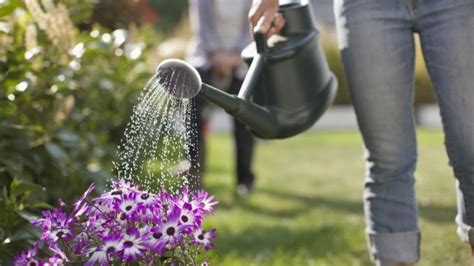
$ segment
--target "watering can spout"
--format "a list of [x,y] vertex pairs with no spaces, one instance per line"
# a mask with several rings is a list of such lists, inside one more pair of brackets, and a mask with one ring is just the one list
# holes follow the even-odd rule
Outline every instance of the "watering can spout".
[[[242,97],[249,97],[249,95],[238,96],[229,94],[202,82],[198,72],[190,65],[182,60],[172,59],[168,59],[160,63],[157,69],[157,78],[161,88],[174,98],[183,99],[189,99],[199,94],[201,96],[221,107],[228,113],[247,126],[253,131],[255,135],[265,138],[274,138],[277,133],[277,126],[271,113],[266,109]],[[251,93],[251,88],[255,81],[248,79],[240,92]]]
[[229,94],[204,83],[199,94],[224,109],[229,114],[250,128],[251,131],[257,136],[264,138],[275,138],[278,134],[278,126],[275,119],[269,110],[252,102],[234,95]]

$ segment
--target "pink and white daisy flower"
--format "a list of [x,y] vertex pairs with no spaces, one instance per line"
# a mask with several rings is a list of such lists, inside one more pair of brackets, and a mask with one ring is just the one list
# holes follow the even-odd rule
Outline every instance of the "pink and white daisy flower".
[[146,244],[149,249],[153,252],[155,252],[162,256],[165,244],[162,240],[163,234],[161,225],[157,225],[149,229],[148,236],[146,240]]
[[140,235],[140,232],[135,228],[128,228],[127,233],[123,236],[122,241],[122,249],[119,254],[125,261],[133,261],[140,257],[142,257],[145,250],[146,250],[145,243],[147,236]]
[[211,241],[213,238],[214,240],[216,236],[215,235],[216,229],[213,229],[209,231],[202,230],[199,228],[193,233],[194,239],[194,243],[195,243],[204,247],[205,250],[207,250],[213,247],[214,247],[214,245]]
[[138,207],[138,211],[140,215],[144,222],[151,221],[152,221],[155,215],[153,212],[154,209],[159,209],[161,204],[160,203],[159,197],[155,194],[150,193],[146,192],[142,192],[144,193],[140,193],[137,197]]
[[214,210],[213,206],[217,205],[220,202],[216,201],[212,201],[214,200],[214,196],[210,196],[206,191],[202,190],[198,191],[196,198],[201,204],[201,209],[204,213],[209,214],[207,213],[212,213]]
[[103,246],[97,247],[85,264],[85,266],[93,265],[98,264],[102,266],[109,265],[112,257],[119,251],[123,249],[122,235],[117,235],[115,236],[108,236],[103,239]]
[[88,188],[81,196],[73,205],[73,215],[74,217],[78,217],[85,213],[88,209],[89,207],[86,201],[86,199],[89,195],[93,190],[94,190],[95,186],[93,182]]
[[42,212],[43,218],[37,219],[32,222],[35,225],[41,228],[43,232],[40,238],[45,241],[49,245],[56,244],[59,239],[63,239],[67,241],[73,237],[73,232],[70,228],[73,221],[72,218],[67,215],[67,213],[63,212],[59,209],[54,209],[53,211],[47,210]]
[[180,194],[170,200],[177,206],[181,208],[185,208],[185,205],[188,204],[191,206],[191,210],[193,211],[198,209],[202,206],[201,202],[195,199],[195,197],[189,193],[189,190],[187,186],[185,186]]
[[190,226],[184,225],[180,225],[181,209],[175,206],[171,211],[167,218],[168,218],[166,222],[160,227],[161,231],[158,233],[161,233],[160,248],[163,247],[170,249],[174,248],[178,244],[182,243],[183,237],[182,231]]
[[48,258],[44,264],[42,265],[45,266],[57,266],[64,265],[65,263],[65,261],[61,258],[57,256],[53,256],[53,257]]
[[121,199],[117,200],[114,201],[114,209],[117,213],[120,220],[123,221],[134,221],[137,217],[138,204],[137,201],[137,194],[134,192],[130,192],[132,193],[122,195]]
[[35,242],[35,244],[27,250],[17,255],[12,261],[13,265],[18,266],[37,266],[41,265],[41,262],[36,257],[38,250],[39,246],[39,242]]
[[202,220],[202,216],[198,215],[196,211],[192,211],[192,205],[186,202],[181,210],[179,221],[180,225],[184,225],[189,227],[190,230],[192,226],[196,228],[200,227]]

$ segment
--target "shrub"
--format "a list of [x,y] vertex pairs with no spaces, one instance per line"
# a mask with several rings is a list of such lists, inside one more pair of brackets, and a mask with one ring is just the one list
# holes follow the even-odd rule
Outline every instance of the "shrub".
[[[21,234],[31,229],[24,217],[28,218],[53,203],[59,198],[69,201],[93,180],[101,189],[110,175],[111,163],[115,157],[116,147],[138,92],[152,74],[146,64],[144,55],[149,49],[146,41],[138,37],[139,28],[121,29],[110,32],[96,25],[91,31],[80,32],[74,24],[86,18],[71,18],[65,4],[55,4],[50,0],[8,0],[1,4],[0,15],[0,185],[4,191],[0,201],[0,265],[10,264],[7,260],[18,248],[30,243],[32,234]],[[76,9],[86,11],[92,9],[84,1],[67,0]],[[30,211],[30,216],[23,215],[25,210]],[[18,191],[18,183],[23,188]]]

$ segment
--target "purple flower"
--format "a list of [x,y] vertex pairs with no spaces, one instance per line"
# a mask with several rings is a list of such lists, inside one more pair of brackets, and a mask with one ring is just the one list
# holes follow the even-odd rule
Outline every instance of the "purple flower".
[[137,199],[138,205],[137,209],[138,211],[141,215],[142,219],[145,223],[149,221],[153,221],[155,216],[154,210],[160,210],[161,204],[158,196],[147,192],[143,192],[143,193],[138,194]]
[[214,245],[211,241],[213,238],[214,240],[216,236],[215,235],[216,229],[213,229],[209,231],[201,230],[200,228],[196,230],[193,235],[194,237],[194,243],[199,244],[197,245],[202,245],[206,251],[209,249],[214,247]]
[[187,205],[187,204],[191,206],[192,211],[200,209],[202,206],[201,202],[197,200],[189,194],[188,188],[189,187],[185,186],[180,194],[172,199],[172,200],[178,207],[183,208],[190,208],[184,206]]
[[87,247],[91,241],[89,238],[88,234],[85,232],[81,232],[74,238],[72,244],[71,243],[71,248],[72,248],[74,253],[77,254],[83,255],[83,254],[87,253]]
[[113,189],[109,192],[112,194],[116,194],[122,192],[121,194],[126,194],[132,192],[136,192],[140,191],[140,187],[137,185],[132,184],[130,181],[125,181],[127,180],[119,179],[121,180],[112,181],[112,187]]
[[87,204],[86,199],[90,193],[94,190],[95,186],[93,182],[88,188],[82,195],[79,200],[74,203],[73,206],[73,212],[74,217],[78,217],[85,213],[88,209],[88,205]]
[[137,194],[134,192],[130,192],[130,193],[122,195],[123,196],[119,199],[114,201],[114,210],[118,212],[120,220],[135,220],[136,216],[137,208],[138,210]]
[[103,239],[103,246],[97,247],[85,264],[85,266],[93,265],[98,264],[102,266],[109,265],[112,257],[119,251],[123,249],[122,236],[118,234],[114,236],[108,236]]
[[119,179],[117,180],[113,180],[112,183],[112,187],[115,189],[123,189],[136,191],[140,190],[140,189],[139,185],[135,184],[134,184],[130,181],[128,181],[123,179]]
[[160,202],[158,197],[154,194],[146,192],[143,192],[142,194],[141,192],[137,198],[137,202],[142,205],[145,206],[155,206],[159,205]]
[[120,252],[121,257],[126,261],[133,261],[140,257],[142,257],[145,250],[146,235],[141,235],[139,231],[135,228],[128,228],[127,231],[122,240],[122,249]]
[[158,193],[158,198],[161,206],[165,208],[169,205],[173,198],[173,196],[167,192],[163,190]]
[[[185,186],[181,194],[174,196],[164,190],[157,194],[139,190],[139,187],[123,180],[119,180],[112,183],[113,189],[91,200],[87,200],[94,188],[93,183],[72,206],[72,210],[70,214],[60,209],[49,210],[42,213],[42,217],[31,222],[42,230],[41,239],[47,248],[47,257],[43,259],[37,258],[38,243],[28,250],[18,255],[14,260],[15,265],[62,265],[71,260],[86,261],[86,265],[106,265],[133,261],[150,263],[155,259],[161,259],[166,250],[173,251],[177,246],[185,252],[194,245],[203,247],[200,251],[213,247],[211,240],[215,238],[215,230],[202,231],[201,226],[205,214],[212,212],[217,202],[205,192],[190,193]],[[177,259],[181,251],[176,253],[172,252],[171,261]],[[65,210],[66,204],[59,203]]]
[[87,215],[103,215],[101,216],[111,213],[113,210],[113,202],[116,200],[120,199],[120,197],[114,198],[102,198],[102,196],[92,199],[92,203],[90,207],[87,212]]
[[171,211],[167,218],[168,218],[166,222],[160,227],[161,231],[158,233],[161,233],[160,247],[162,246],[170,249],[174,248],[177,244],[182,243],[183,239],[182,231],[190,226],[184,225],[180,225],[181,209],[175,206]]
[[112,181],[112,190],[106,192],[101,194],[101,195],[93,200],[93,203],[96,204],[105,206],[109,205],[115,201],[115,200],[119,200],[122,196],[122,195],[131,193],[132,192],[136,192],[134,193],[140,192],[139,187],[139,186],[132,185],[129,181],[126,181],[121,179],[116,181]]
[[42,265],[47,266],[55,266],[64,265],[64,260],[57,256],[53,256],[53,257],[48,258],[44,264]]
[[197,194],[196,199],[202,203],[201,208],[204,213],[209,214],[207,213],[212,213],[214,210],[213,206],[217,205],[220,202],[216,201],[213,201],[214,197],[215,196],[209,196],[208,193],[203,190],[199,190]]
[[57,243],[53,243],[48,246],[49,250],[55,255],[53,256],[59,258],[64,261],[68,261],[68,259],[66,255],[63,250],[59,247]]
[[35,242],[34,245],[27,250],[23,252],[22,252],[15,257],[12,262],[14,266],[26,266],[24,265],[31,266],[36,266],[41,265],[41,261],[36,258],[39,246],[39,242]]
[[44,218],[36,219],[33,224],[41,228],[43,232],[40,238],[45,241],[48,245],[55,244],[60,239],[69,240],[74,235],[70,227],[72,223],[72,218],[68,217],[67,213],[63,212],[59,209],[55,209],[52,211],[48,210],[42,212]]
[[198,215],[197,211],[192,211],[192,205],[186,202],[181,210],[179,221],[181,225],[185,225],[190,227],[188,228],[191,229],[191,227],[199,228],[201,224],[202,220],[202,216]]
[[162,226],[158,225],[149,229],[148,236],[146,240],[146,244],[149,250],[153,251],[151,252],[156,252],[160,255],[162,255],[166,243],[162,240],[163,235],[162,230]]

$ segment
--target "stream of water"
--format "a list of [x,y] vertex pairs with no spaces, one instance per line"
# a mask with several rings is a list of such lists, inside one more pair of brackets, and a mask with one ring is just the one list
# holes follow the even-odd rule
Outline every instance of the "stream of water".
[[192,116],[196,114],[190,99],[178,99],[170,95],[163,87],[168,81],[158,80],[155,75],[147,84],[139,96],[138,103],[134,106],[132,114],[118,148],[118,159],[113,163],[117,178],[132,181],[151,191],[165,189],[171,192],[178,192],[185,185],[194,186],[198,184],[198,177],[190,172],[192,158],[190,150],[195,148],[191,142],[192,136],[197,133],[196,125],[192,123]]

